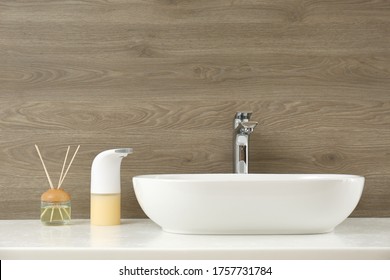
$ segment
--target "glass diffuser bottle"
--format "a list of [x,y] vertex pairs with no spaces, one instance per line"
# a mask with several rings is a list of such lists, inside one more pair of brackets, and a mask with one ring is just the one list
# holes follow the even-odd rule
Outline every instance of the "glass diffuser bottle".
[[50,186],[50,189],[45,192],[41,195],[41,213],[40,218],[41,222],[45,225],[62,225],[70,223],[71,219],[71,196],[61,188],[61,186],[67,174],[80,147],[80,144],[77,148],[65,172],[64,172],[70,147],[68,146],[64,161],[58,183],[57,187],[55,189],[46,167],[39,149],[37,145],[35,146],[43,167]]
[[61,225],[68,224],[71,220],[71,199],[70,195],[61,188],[59,189],[50,189],[42,194],[41,199],[41,214],[40,218],[42,223],[46,225]]

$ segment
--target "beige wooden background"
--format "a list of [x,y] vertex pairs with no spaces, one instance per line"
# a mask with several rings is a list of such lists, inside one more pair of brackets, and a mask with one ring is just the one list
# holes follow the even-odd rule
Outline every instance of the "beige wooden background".
[[353,216],[376,217],[390,217],[390,1],[348,0],[264,0],[254,1],[196,0],[190,1],[94,0],[28,1],[0,0],[0,219],[39,218],[40,195],[49,187],[33,145],[39,144],[53,178],[58,178],[67,145],[82,145],[64,184],[65,188],[72,196],[74,218],[89,218],[89,202],[90,167],[94,157],[102,150],[119,147],[134,147],[135,153],[122,161],[123,218],[145,217],[134,196],[131,178],[138,174],[231,172],[232,118],[236,110],[253,110],[253,119],[261,122],[251,140],[250,157],[252,173],[347,173],[366,176],[364,195]]

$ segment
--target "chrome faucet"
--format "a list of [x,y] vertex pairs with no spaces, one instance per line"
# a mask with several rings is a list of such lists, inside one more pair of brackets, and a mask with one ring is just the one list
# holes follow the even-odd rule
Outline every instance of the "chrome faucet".
[[233,146],[233,150],[234,162],[233,160],[234,168],[234,173],[244,174],[248,174],[248,156],[249,136],[254,130],[258,123],[254,121],[250,121],[250,118],[253,112],[237,112],[235,116],[234,123]]

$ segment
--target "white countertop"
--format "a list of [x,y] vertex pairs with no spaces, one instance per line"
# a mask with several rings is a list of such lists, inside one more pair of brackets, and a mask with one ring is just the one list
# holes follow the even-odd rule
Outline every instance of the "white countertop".
[[147,219],[122,220],[121,226],[98,227],[90,225],[89,220],[73,220],[71,225],[61,226],[43,226],[39,220],[0,220],[0,259],[148,259],[274,259],[390,259],[390,218],[349,218],[336,228],[334,232],[324,234],[306,235],[180,235],[163,232],[157,225]]

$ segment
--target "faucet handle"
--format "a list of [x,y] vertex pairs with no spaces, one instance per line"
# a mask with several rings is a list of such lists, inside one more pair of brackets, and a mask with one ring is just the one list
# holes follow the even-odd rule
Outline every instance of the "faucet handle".
[[242,121],[245,120],[250,120],[252,113],[251,111],[239,111],[241,112],[236,112],[235,117],[236,121],[237,119]]

